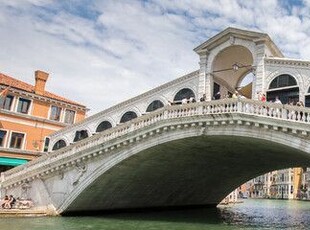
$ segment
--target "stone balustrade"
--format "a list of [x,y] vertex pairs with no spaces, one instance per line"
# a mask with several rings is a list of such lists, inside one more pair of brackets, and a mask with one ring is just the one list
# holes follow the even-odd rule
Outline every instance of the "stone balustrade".
[[[212,114],[234,114],[232,113],[246,114],[261,117],[284,120],[303,124],[310,123],[310,109],[301,107],[278,104],[273,103],[256,101],[247,99],[224,99],[205,102],[201,102],[179,105],[167,106],[150,113],[144,115],[128,122],[119,125],[103,132],[97,133],[90,137],[58,150],[47,154],[37,159],[26,164],[12,169],[1,174],[1,186],[16,186],[28,181],[30,181],[58,170],[60,170],[82,160],[102,154],[106,151],[113,150],[114,146],[108,147],[101,151],[92,153],[92,155],[87,154],[92,149],[99,145],[104,146],[109,142],[133,132],[137,132],[145,127],[149,127],[158,122],[164,120],[173,122],[180,118],[187,117],[201,117]],[[82,152],[85,155],[75,155]],[[121,144],[126,146],[126,142]]]

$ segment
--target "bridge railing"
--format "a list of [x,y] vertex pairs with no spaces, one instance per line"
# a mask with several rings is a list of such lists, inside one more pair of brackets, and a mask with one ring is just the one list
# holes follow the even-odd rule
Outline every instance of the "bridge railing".
[[104,145],[111,140],[125,135],[131,132],[136,131],[144,127],[150,126],[162,120],[176,119],[184,117],[201,116],[212,114],[239,113],[249,114],[262,117],[269,117],[271,118],[310,124],[310,109],[301,107],[278,104],[245,99],[224,99],[205,102],[201,102],[179,105],[167,106],[149,113],[125,123],[117,125],[117,126],[99,133],[97,133],[90,137],[38,158],[26,164],[12,169],[1,174],[2,181],[9,178],[23,174],[27,171],[31,171],[46,166],[57,165],[58,160],[70,157],[78,152],[86,151],[101,144]]

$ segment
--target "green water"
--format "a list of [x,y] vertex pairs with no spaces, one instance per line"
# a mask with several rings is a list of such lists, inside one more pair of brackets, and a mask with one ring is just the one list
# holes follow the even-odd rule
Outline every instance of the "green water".
[[10,229],[15,230],[78,230],[94,230],[112,230],[116,229],[135,230],[143,229],[154,230],[162,229],[177,230],[181,230],[186,229],[190,230],[219,229],[310,229],[310,202],[270,200],[252,200],[248,199],[243,203],[229,206],[225,206],[214,209],[187,210],[177,211],[147,212],[149,213],[132,213],[114,214],[92,217],[53,217],[21,218],[0,218],[0,230]]

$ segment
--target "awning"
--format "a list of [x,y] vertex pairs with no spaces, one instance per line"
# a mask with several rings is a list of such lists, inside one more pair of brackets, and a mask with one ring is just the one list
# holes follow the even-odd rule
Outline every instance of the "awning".
[[10,158],[4,157],[0,157],[0,165],[9,166],[16,166],[24,164],[28,162],[28,161],[24,159]]

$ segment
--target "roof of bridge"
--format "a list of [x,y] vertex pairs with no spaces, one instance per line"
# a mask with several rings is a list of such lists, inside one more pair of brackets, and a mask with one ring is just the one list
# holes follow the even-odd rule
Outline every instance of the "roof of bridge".
[[268,46],[272,53],[275,57],[284,57],[282,53],[279,49],[271,39],[268,34],[264,33],[246,30],[238,29],[239,28],[228,27],[228,28],[217,34],[206,41],[194,49],[195,52],[199,54],[200,53],[205,51],[209,51],[230,39],[231,37],[236,38],[253,41],[253,42],[258,43],[264,43]]
[[[10,86],[11,87],[20,90],[30,93],[35,93],[35,87],[32,85],[14,78],[4,74],[0,73],[0,85]],[[85,107],[85,106],[78,103],[52,93],[46,91],[45,90],[42,96],[52,99],[64,102],[70,104],[76,105],[78,106]]]

